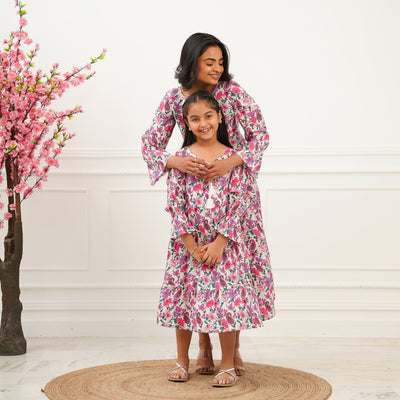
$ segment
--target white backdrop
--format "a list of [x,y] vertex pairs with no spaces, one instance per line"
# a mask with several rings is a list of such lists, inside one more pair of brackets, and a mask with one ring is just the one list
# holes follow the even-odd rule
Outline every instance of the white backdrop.
[[[271,335],[394,336],[400,334],[400,258],[399,254],[400,198],[400,55],[398,51],[400,4],[397,0],[279,1],[266,0],[201,2],[149,0],[145,2],[92,0],[76,1],[27,0],[28,33],[42,46],[36,64],[46,70],[56,61],[67,69],[84,64],[104,47],[109,49],[105,60],[97,64],[97,76],[80,87],[70,89],[57,107],[83,106],[85,113],[72,120],[69,127],[78,134],[62,157],[60,169],[51,174],[48,185],[24,204],[25,249],[21,280],[26,335],[156,335],[165,333],[164,329],[154,327],[155,312],[168,239],[169,221],[163,209],[165,202],[164,181],[151,188],[140,153],[140,137],[150,124],[155,110],[164,93],[177,84],[173,77],[182,44],[190,34],[199,31],[213,33],[229,46],[231,54],[231,71],[237,80],[256,100],[263,111],[272,138],[259,179],[264,215],[277,289],[277,317],[263,328],[250,334]],[[2,0],[0,7],[0,34],[4,39],[17,23],[13,0]],[[181,137],[176,132],[171,148],[179,146]]]

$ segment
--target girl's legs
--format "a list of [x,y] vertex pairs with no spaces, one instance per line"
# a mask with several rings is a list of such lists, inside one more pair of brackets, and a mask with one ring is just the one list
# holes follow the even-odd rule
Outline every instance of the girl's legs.
[[[228,370],[234,367],[234,363],[233,359],[236,339],[236,330],[231,332],[224,332],[219,334],[221,349],[222,357],[220,367],[221,370]],[[213,383],[228,384],[232,383],[233,379],[231,375],[226,373],[219,375],[217,379],[214,378]]]
[[201,374],[214,373],[215,369],[212,357],[212,347],[209,334],[207,333],[199,333],[199,352],[196,364],[196,372]]
[[[193,332],[181,329],[176,329],[177,353],[177,363],[188,368],[189,368],[189,357],[188,353],[191,340],[192,333]],[[185,378],[185,375],[181,369],[177,369],[170,374],[170,378],[176,379]]]

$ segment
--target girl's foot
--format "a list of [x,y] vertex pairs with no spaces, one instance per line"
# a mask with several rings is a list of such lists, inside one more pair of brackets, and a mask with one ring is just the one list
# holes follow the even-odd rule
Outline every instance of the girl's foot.
[[172,369],[168,376],[168,380],[176,382],[185,382],[187,381],[189,377],[188,370],[189,361],[187,361],[184,365],[177,362],[176,367]]
[[212,381],[212,386],[217,387],[228,387],[233,386],[236,382],[238,378],[234,371],[235,371],[235,368],[231,368],[226,370],[220,369],[220,371],[214,378],[213,383]]
[[206,375],[210,375],[215,373],[215,369],[212,356],[212,347],[211,343],[209,343],[209,347],[199,349],[199,353],[197,359],[195,370],[195,372],[201,374]]
[[237,376],[242,376],[244,373],[245,368],[243,364],[243,361],[240,354],[239,349],[240,348],[235,348],[234,353],[234,364],[235,372]]

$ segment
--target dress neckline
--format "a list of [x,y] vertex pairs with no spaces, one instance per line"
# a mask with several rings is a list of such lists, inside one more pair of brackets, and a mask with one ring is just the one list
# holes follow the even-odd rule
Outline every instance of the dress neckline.
[[[178,92],[183,99],[186,100],[188,96],[186,96],[184,95],[182,90],[182,86],[180,85],[178,89]],[[211,93],[215,96],[216,91],[220,84],[220,81],[219,81]]]
[[[224,153],[214,160],[215,161],[222,159],[223,159],[227,152],[232,151],[232,149],[228,147],[227,146],[224,152]],[[189,151],[193,156],[197,158],[202,159],[202,158],[195,154],[189,147],[185,147],[185,149]]]

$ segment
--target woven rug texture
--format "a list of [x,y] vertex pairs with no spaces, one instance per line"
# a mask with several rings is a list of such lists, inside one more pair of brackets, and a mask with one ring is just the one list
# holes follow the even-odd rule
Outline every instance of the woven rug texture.
[[175,365],[175,360],[147,360],[104,365],[75,371],[58,377],[49,382],[43,390],[49,399],[54,400],[141,400],[182,399],[189,400],[203,399],[280,400],[326,400],[331,396],[332,389],[328,382],[318,376],[298,370],[268,365],[252,363],[245,363],[245,373],[232,388],[215,388],[211,386],[212,376],[199,375],[189,370],[189,381],[184,383],[171,382],[167,380],[167,374]]

